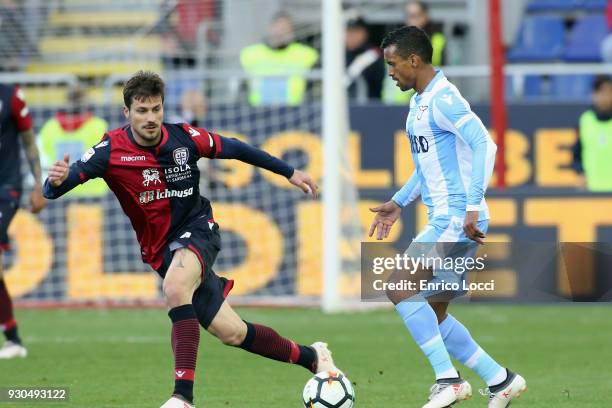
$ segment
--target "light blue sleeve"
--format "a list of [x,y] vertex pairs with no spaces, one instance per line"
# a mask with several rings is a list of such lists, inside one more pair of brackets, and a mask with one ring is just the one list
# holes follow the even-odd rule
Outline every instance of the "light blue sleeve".
[[472,112],[468,103],[458,94],[448,89],[435,97],[433,107],[435,123],[442,129],[451,132],[464,141],[472,151],[472,158],[471,162],[472,168],[470,183],[467,195],[467,211],[478,211],[488,184],[491,178],[495,161],[495,155],[497,148],[480,119]]
[[416,169],[410,178],[400,190],[396,192],[392,198],[393,201],[401,207],[404,207],[417,198],[420,194],[420,181],[417,174]]

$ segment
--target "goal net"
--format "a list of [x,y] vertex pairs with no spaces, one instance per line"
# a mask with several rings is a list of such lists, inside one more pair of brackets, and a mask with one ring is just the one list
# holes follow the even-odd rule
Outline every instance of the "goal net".
[[[330,168],[340,172],[337,188],[325,192],[327,199],[311,200],[281,177],[234,160],[201,161],[201,194],[209,198],[222,235],[222,249],[213,268],[218,274],[236,280],[231,299],[234,303],[284,305],[320,305],[326,279],[336,282],[332,294],[337,308],[359,299],[359,244],[370,219],[366,206],[359,206],[350,166],[359,160],[359,142],[345,130],[335,135],[338,150],[329,152],[325,147],[323,133],[322,5],[321,1],[215,0],[186,1],[112,0],[68,0],[53,2],[29,1],[27,7],[14,10],[30,18],[33,26],[11,31],[11,64],[0,75],[1,81],[19,84],[26,93],[45,166],[69,152],[75,161],[102,133],[76,135],[69,130],[87,114],[104,120],[109,130],[123,125],[121,86],[139,68],[158,71],[166,82],[165,121],[186,121],[221,134],[246,141],[308,172],[322,186]],[[39,216],[27,212],[32,181],[24,159],[24,197],[21,208],[9,229],[13,248],[3,256],[9,288],[21,304],[160,304],[162,282],[142,261],[136,237],[116,199],[103,184],[86,185],[58,200],[52,201]],[[330,244],[324,233],[324,204],[331,195],[338,201],[337,270],[324,272],[324,246]],[[288,48],[292,38],[298,45],[290,56],[285,53],[272,63],[263,44],[278,41],[277,48]],[[345,103],[335,121],[345,121],[348,116]],[[343,80],[338,82],[337,93],[345,92]]]

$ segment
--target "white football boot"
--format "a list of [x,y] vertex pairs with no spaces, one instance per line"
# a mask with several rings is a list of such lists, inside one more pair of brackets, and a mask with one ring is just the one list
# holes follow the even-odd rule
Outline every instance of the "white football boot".
[[431,393],[428,399],[429,401],[422,408],[443,408],[451,406],[460,401],[471,398],[472,394],[471,384],[459,377],[458,378],[444,379],[439,379],[430,389]]
[[161,408],[195,408],[195,406],[175,396],[172,396],[168,401],[161,406]]
[[11,359],[20,357],[23,358],[27,357],[27,349],[21,344],[10,341],[7,340],[4,344],[2,348],[0,348],[0,359]]
[[488,408],[504,408],[510,405],[512,400],[520,398],[520,395],[527,390],[526,382],[524,378],[518,374],[514,373],[507,369],[507,379],[497,386],[487,388],[480,391],[481,395],[487,396],[489,399]]
[[315,351],[317,356],[317,360],[316,373],[325,372],[336,372],[343,373],[335,365],[331,355],[332,354],[328,347],[327,343],[321,342],[314,342],[311,346]]

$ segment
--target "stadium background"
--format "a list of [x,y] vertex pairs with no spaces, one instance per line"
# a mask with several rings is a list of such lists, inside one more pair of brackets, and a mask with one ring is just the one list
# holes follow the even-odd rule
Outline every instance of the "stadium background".
[[[202,125],[227,136],[240,137],[311,172],[322,183],[324,154],[321,62],[308,74],[308,96],[300,106],[253,107],[248,104],[245,85],[250,78],[239,66],[240,49],[263,39],[269,20],[279,10],[289,11],[296,23],[296,39],[321,50],[321,2],[317,0],[111,0],[105,1],[67,0],[3,1],[1,81],[22,85],[37,129],[67,102],[68,89],[78,81],[86,87],[90,107],[113,128],[123,124],[121,84],[139,68],[159,71],[167,82],[166,116],[177,120],[182,116],[180,101],[185,91],[194,90],[205,96],[207,108]],[[165,388],[140,379],[123,388],[126,377],[115,370],[144,347],[169,366],[163,312],[137,308],[146,305],[160,306],[160,281],[141,261],[134,233],[113,196],[98,198],[67,198],[51,203],[38,218],[21,209],[10,229],[14,249],[5,256],[8,286],[17,299],[18,316],[26,343],[31,344],[32,358],[0,368],[0,385],[70,384],[76,406],[126,406],[132,395],[154,404]],[[565,57],[572,31],[585,16],[605,17],[606,1],[549,1],[502,1],[503,36],[511,62],[506,68],[505,91],[508,125],[505,140],[505,189],[495,182],[490,191],[492,215],[489,239],[499,241],[539,239],[582,242],[609,241],[612,237],[612,194],[589,193],[577,188],[571,153],[579,116],[590,104],[590,82],[595,74],[612,72],[612,67],[597,59],[577,61]],[[215,165],[217,187],[202,181],[203,192],[211,199],[223,233],[224,246],[215,269],[238,280],[231,300],[242,305],[319,306],[323,284],[323,202],[306,200],[277,177],[238,163],[222,162]],[[483,306],[464,306],[457,312],[464,319],[473,319],[474,332],[486,335],[484,342],[495,350],[517,346],[508,340],[515,332],[546,329],[548,334],[530,334],[530,352],[501,354],[533,376],[540,375],[539,356],[561,359],[551,366],[551,377],[536,381],[532,406],[609,406],[610,383],[593,375],[607,369],[592,350],[603,348],[611,329],[606,306],[495,306],[496,314]],[[353,233],[340,246],[344,260],[338,297],[352,299],[359,297],[358,242],[366,239],[362,231],[371,220],[367,207],[386,200],[403,184],[412,170],[403,128],[407,108],[379,101],[351,100],[348,107],[350,134],[341,140],[352,172],[343,195],[350,208],[341,223],[360,230],[358,240]],[[444,23],[448,51],[446,73],[458,86],[488,127],[492,129],[488,43],[488,0],[430,0],[432,18]],[[306,324],[310,333],[323,332],[336,347],[355,348],[336,352],[349,366],[373,344],[381,344],[374,334],[384,326],[382,337],[406,352],[401,357],[408,368],[420,367],[420,360],[396,317],[386,311],[325,316],[317,310],[253,309],[244,310],[245,315],[273,322],[288,333],[300,337]],[[418,370],[407,374],[386,355],[377,363],[347,370],[357,387],[362,406],[401,406],[391,394],[406,381],[411,383],[399,395],[409,399],[426,389]],[[538,18],[545,16],[563,21],[562,49],[537,61],[511,57],[525,24],[538,32]],[[344,1],[345,17],[365,15],[375,41],[403,20],[403,0],[361,1]],[[218,374],[205,375],[209,406],[227,404],[209,385],[216,380],[233,406],[244,406],[239,385],[255,387],[256,371],[275,376],[279,369],[248,360],[238,385]],[[304,376],[291,372],[261,404],[285,405],[297,400]],[[412,205],[391,238],[402,242],[411,238],[426,221],[421,207]],[[89,386],[62,372],[65,368],[90,374],[99,369],[115,379]],[[209,354],[220,347],[204,342],[205,356],[199,368],[212,371],[223,366],[222,358],[234,354]],[[595,289],[588,285],[570,291],[560,275],[553,290],[565,295],[591,296]],[[83,360],[88,341],[97,344],[100,358],[92,365]],[[563,370],[579,373],[585,378],[573,389]],[[53,353],[65,353],[70,362],[54,368]],[[145,370],[156,371],[156,365],[137,359]],[[577,327],[582,334],[567,335],[565,327]],[[108,311],[107,306],[127,306],[135,309]],[[96,307],[94,311],[69,309],[83,305]],[[134,335],[129,327],[138,327],[142,335]],[[141,315],[150,320],[141,328]],[[26,188],[33,182],[25,177]]]

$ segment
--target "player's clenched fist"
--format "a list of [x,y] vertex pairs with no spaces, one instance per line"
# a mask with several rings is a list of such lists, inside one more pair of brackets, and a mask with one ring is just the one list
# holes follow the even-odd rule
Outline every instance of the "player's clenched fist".
[[57,160],[49,170],[48,175],[48,179],[52,186],[57,187],[65,181],[68,176],[69,172],[69,154],[65,152],[64,156],[63,161]]

